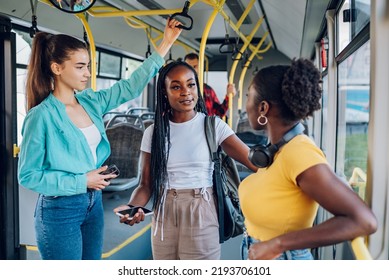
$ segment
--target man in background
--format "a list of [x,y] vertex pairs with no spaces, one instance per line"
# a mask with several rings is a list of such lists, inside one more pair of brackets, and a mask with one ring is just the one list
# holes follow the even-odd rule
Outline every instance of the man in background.
[[[221,104],[213,88],[208,85],[204,82],[203,91],[203,96],[208,114],[212,116],[213,115],[219,116],[221,118],[225,117],[228,109],[229,97],[229,93],[233,93],[234,97],[236,93],[236,89],[234,84],[227,84],[227,92],[223,102]],[[199,56],[195,53],[189,53],[184,57],[184,61],[190,65],[196,70],[197,74],[199,74],[198,72]]]

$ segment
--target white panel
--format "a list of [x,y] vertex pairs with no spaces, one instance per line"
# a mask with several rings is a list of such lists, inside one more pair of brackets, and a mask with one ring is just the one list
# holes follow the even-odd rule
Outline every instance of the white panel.
[[303,33],[304,20],[305,16],[306,0],[285,0],[281,1],[267,0],[262,1],[266,16],[267,16],[272,33],[278,50],[288,56],[289,58],[298,57],[300,53],[301,41]]

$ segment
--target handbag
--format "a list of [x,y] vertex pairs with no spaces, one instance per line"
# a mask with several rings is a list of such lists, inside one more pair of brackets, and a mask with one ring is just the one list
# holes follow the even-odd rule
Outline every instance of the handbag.
[[205,121],[205,133],[209,150],[210,151],[211,159],[214,163],[213,182],[214,192],[216,196],[219,227],[219,243],[222,243],[233,237],[236,237],[244,232],[244,218],[240,206],[238,194],[238,187],[240,183],[240,178],[235,161],[231,158],[216,144],[215,129],[215,116],[206,116]]

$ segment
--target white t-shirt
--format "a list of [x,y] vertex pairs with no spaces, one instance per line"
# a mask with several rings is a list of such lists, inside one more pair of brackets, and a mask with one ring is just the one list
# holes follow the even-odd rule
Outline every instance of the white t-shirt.
[[[213,171],[213,163],[211,159],[205,135],[204,124],[205,115],[202,113],[197,113],[193,119],[183,123],[175,123],[170,121],[170,136],[171,146],[167,165],[168,177],[168,188],[183,189],[187,189],[209,187],[213,185],[212,177]],[[216,118],[216,140],[219,145],[227,138],[234,134],[233,130],[223,121],[219,118]],[[154,126],[155,125],[151,125],[145,130],[141,145],[141,151],[151,153],[151,144]]]

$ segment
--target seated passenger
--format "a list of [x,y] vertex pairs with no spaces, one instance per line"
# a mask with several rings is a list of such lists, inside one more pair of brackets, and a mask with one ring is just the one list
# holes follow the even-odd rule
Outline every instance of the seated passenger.
[[23,139],[19,157],[18,176],[19,184],[39,194],[35,215],[35,226],[38,248],[42,259],[101,259],[103,244],[103,218],[102,191],[109,183],[109,179],[117,177],[112,174],[102,175],[108,166],[101,166],[110,155],[110,147],[103,123],[102,115],[123,103],[139,96],[151,78],[155,76],[164,62],[163,58],[181,32],[177,26],[179,22],[173,19],[166,24],[164,38],[153,54],[126,80],[120,80],[110,88],[97,91],[85,89],[90,75],[89,68],[90,60],[87,44],[73,37],[62,34],[54,35],[43,32],[37,33],[34,38],[28,72],[26,87],[28,113],[25,119],[22,130]]
[[[144,206],[153,196],[153,209],[155,213],[152,222],[152,250],[154,259],[174,260],[179,259],[220,259],[220,252],[218,219],[213,192],[213,167],[204,130],[204,122],[207,114],[201,94],[199,90],[197,74],[191,66],[184,62],[172,62],[164,67],[160,72],[157,85],[157,107],[155,117],[155,124],[150,125],[146,130],[143,137],[141,148],[142,152],[141,163],[142,168],[140,185],[135,189],[129,201],[129,205]],[[219,118],[216,118],[216,130],[217,142],[228,155],[255,171],[257,169],[248,159],[249,148],[237,137],[228,125]],[[144,220],[144,213],[140,209],[131,222],[127,220],[128,215],[121,218],[120,222],[132,225]],[[130,207],[129,206],[121,206],[113,210],[116,212]]]
[[[247,177],[239,186],[239,195],[248,235],[242,242],[243,259],[313,259],[309,249],[338,243],[374,233],[377,227],[377,222],[373,213],[352,189],[332,171],[323,153],[308,136],[304,135],[299,123],[320,108],[321,92],[321,82],[320,73],[309,60],[300,59],[292,61],[291,66],[270,66],[259,71],[253,79],[249,89],[246,107],[250,126],[257,130],[266,130],[270,141],[267,151],[274,155],[267,160],[261,159],[261,149],[251,153],[251,160],[259,167],[258,172]],[[335,216],[323,223],[313,226],[319,204]]]

